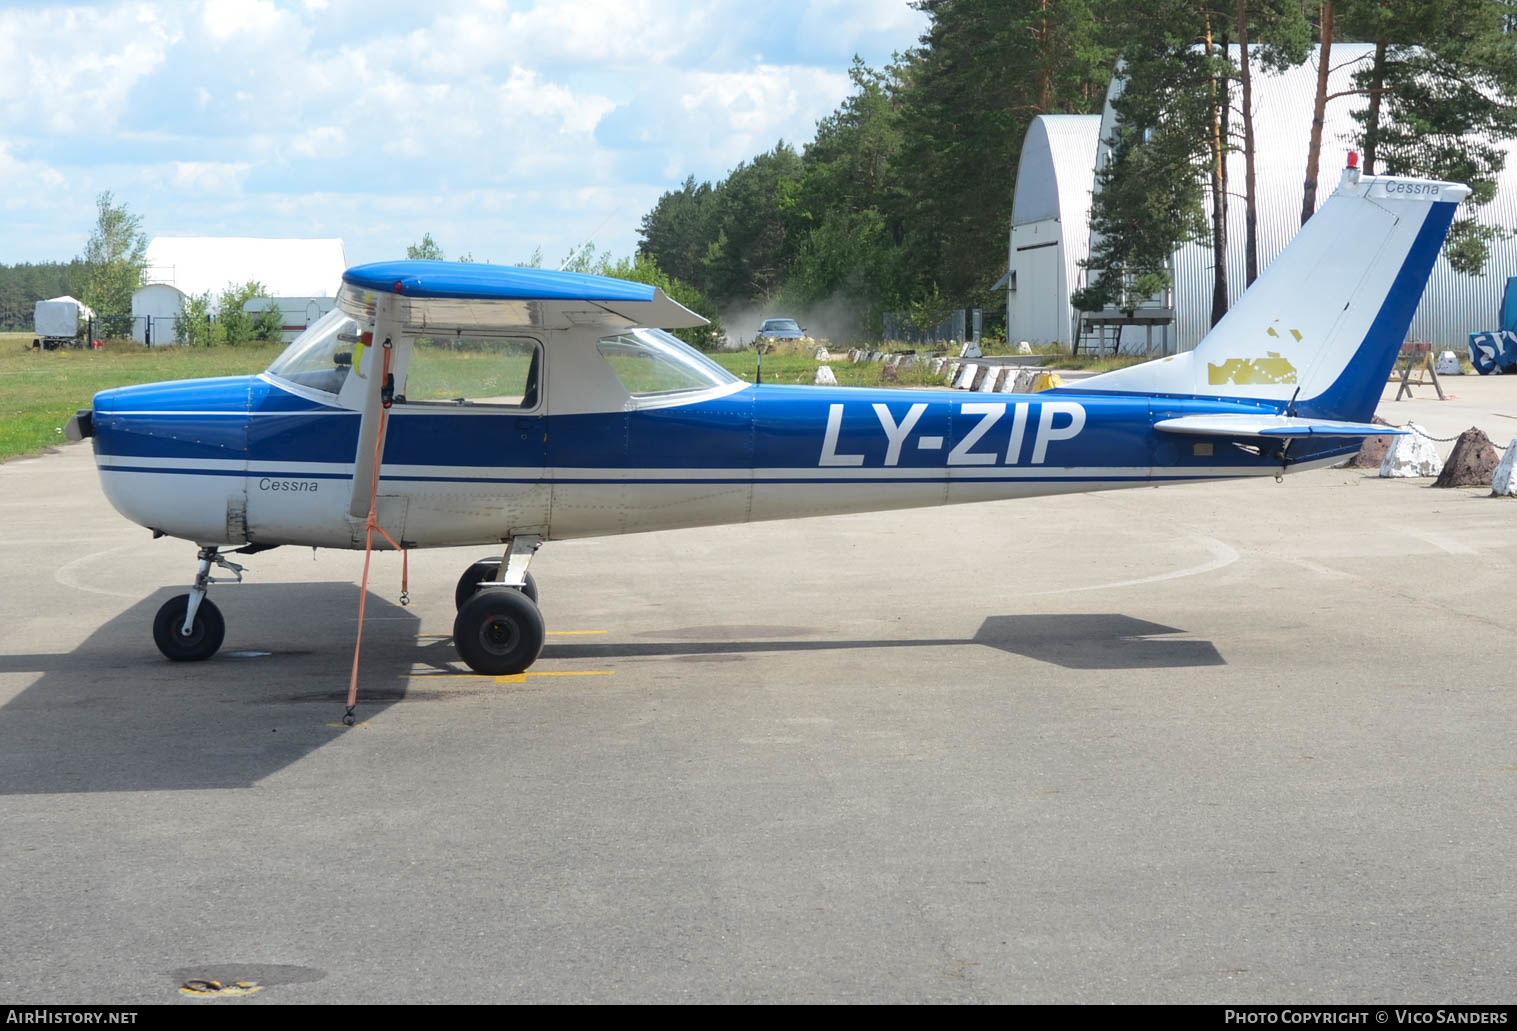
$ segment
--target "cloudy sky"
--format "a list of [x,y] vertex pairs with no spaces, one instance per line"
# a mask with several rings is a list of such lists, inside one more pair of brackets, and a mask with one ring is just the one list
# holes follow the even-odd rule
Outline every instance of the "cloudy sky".
[[199,0],[53,4],[0,2],[0,263],[66,259],[80,252],[94,221],[94,197],[107,189],[141,218],[147,235],[342,236],[350,263],[404,256],[404,247],[429,231],[447,253],[506,263],[524,260],[539,246],[550,268],[587,238],[619,257],[635,250],[637,223],[659,196],[691,174],[711,180],[782,138],[799,145],[848,92],[847,69],[855,52],[876,67],[917,42],[926,20],[903,0]]

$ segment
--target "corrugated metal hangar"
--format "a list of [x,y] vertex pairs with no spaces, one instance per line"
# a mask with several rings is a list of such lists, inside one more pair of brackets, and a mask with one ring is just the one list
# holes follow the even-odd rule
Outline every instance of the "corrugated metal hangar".
[[[1110,93],[1102,116],[1039,116],[1027,130],[1015,189],[1007,285],[1008,339],[1071,344],[1076,320],[1068,297],[1086,282],[1087,271],[1078,265],[1090,252],[1089,212],[1096,170],[1105,159],[1114,119]],[[1297,231],[1317,67],[1315,58],[1278,74],[1255,70],[1253,82],[1258,194],[1258,246],[1261,269],[1281,251]],[[1510,232],[1517,223],[1517,140],[1502,141],[1508,156],[1495,199],[1477,211],[1479,221],[1505,230],[1492,245],[1484,277],[1458,274],[1440,256],[1411,327],[1411,337],[1463,352],[1469,333],[1495,327],[1506,277],[1517,274],[1517,240]],[[1139,325],[1124,328],[1122,350],[1143,351],[1151,338],[1155,351],[1191,350],[1209,329],[1213,283],[1210,243],[1203,241],[1180,246],[1173,257],[1172,324],[1149,331]],[[1328,103],[1319,176],[1318,206],[1330,195],[1358,127],[1351,114],[1365,103],[1361,97],[1346,96]],[[1228,207],[1228,284],[1232,302],[1244,289],[1244,205],[1237,195]],[[1329,95],[1350,89],[1353,73],[1373,57],[1373,44],[1337,43],[1332,47]],[[1229,154],[1229,190],[1240,195],[1245,172],[1241,149]],[[1156,299],[1155,310],[1170,307]]]

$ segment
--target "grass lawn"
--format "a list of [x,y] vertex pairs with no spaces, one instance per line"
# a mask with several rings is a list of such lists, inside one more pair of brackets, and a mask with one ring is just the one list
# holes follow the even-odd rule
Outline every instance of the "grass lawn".
[[164,380],[247,374],[265,369],[284,346],[278,344],[212,348],[167,347],[153,350],[133,345],[111,345],[103,350],[75,349],[33,352],[30,347],[34,333],[0,333],[0,461],[35,452],[63,441],[63,424],[78,409],[88,407],[95,392],[111,387]]
[[[883,362],[849,362],[846,351],[833,353],[829,361],[820,363],[813,358],[815,345],[810,345],[802,351],[790,348],[763,355],[763,382],[770,384],[813,384],[818,366],[829,365],[840,386],[875,386],[941,387],[945,385],[943,378],[930,376],[924,363],[899,372],[899,380],[891,384],[883,381]],[[749,382],[754,382],[756,374],[756,353],[749,351],[715,353],[709,356],[731,373]]]

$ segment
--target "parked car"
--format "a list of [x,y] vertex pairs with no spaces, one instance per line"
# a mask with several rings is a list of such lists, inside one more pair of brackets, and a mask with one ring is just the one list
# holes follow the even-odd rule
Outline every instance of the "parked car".
[[765,320],[760,327],[756,339],[760,341],[787,340],[798,340],[804,338],[805,332],[794,319],[786,318],[775,318]]

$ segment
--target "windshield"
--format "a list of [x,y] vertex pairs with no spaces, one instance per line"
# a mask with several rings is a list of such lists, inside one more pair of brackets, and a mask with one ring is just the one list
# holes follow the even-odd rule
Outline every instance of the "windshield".
[[266,371],[270,374],[303,386],[334,394],[339,392],[351,369],[355,350],[359,345],[359,326],[355,319],[335,308],[309,327],[294,340]]
[[667,332],[659,329],[635,329],[599,340],[598,348],[630,395],[636,397],[689,391],[729,385],[740,381],[716,363]]
[[771,319],[764,322],[761,329],[765,331],[792,331],[799,332],[800,329],[797,322],[792,319]]

